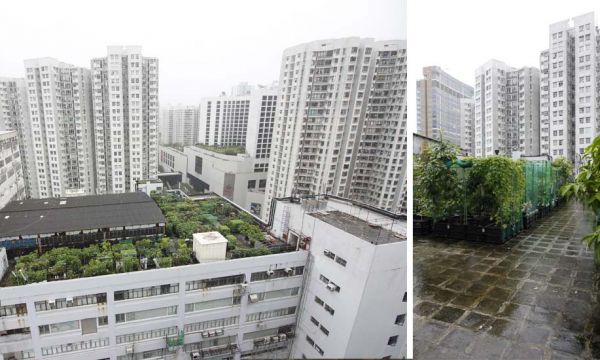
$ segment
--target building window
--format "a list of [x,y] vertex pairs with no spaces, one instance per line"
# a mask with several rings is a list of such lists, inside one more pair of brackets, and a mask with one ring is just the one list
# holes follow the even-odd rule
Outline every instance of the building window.
[[195,158],[195,172],[201,175],[202,173],[202,167],[203,161],[201,157],[197,156]]
[[403,302],[407,302],[407,292],[405,292],[403,298],[402,302],[403,300]]
[[396,319],[395,320],[395,324],[398,325],[404,325],[406,316],[406,314],[401,314],[403,315],[397,315]]
[[388,345],[390,346],[394,346],[396,345],[398,340],[398,336],[396,335],[397,336],[393,336],[388,339]]

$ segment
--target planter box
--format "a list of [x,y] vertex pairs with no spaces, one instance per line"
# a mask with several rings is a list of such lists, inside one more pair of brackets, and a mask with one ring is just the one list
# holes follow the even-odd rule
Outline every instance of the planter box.
[[536,211],[528,213],[529,214],[523,214],[523,227],[526,229],[530,228],[536,224],[538,217],[538,212],[536,209]]
[[418,235],[427,235],[431,233],[432,231],[432,221],[430,218],[426,218],[424,217],[419,219],[415,218],[417,216],[413,217],[413,235],[417,236]]
[[466,237],[468,241],[484,241],[485,239],[485,227],[482,225],[476,223],[472,223],[467,226]]
[[432,229],[435,236],[444,238],[448,238],[448,232],[450,225],[450,223],[446,220],[442,221],[440,221],[433,223]]
[[459,240],[466,240],[467,238],[467,231],[468,225],[457,223],[450,223],[447,228],[448,236],[449,238]]
[[489,225],[485,227],[485,237],[483,240],[488,243],[497,244],[503,244],[513,235],[514,231],[512,227],[503,228],[497,225],[493,224],[494,225]]

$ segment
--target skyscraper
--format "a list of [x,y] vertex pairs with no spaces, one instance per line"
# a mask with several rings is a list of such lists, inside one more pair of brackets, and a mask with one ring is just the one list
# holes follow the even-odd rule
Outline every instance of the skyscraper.
[[476,70],[475,83],[474,108],[475,156],[489,156],[497,154],[510,155],[514,152],[520,151],[523,155],[534,156],[540,154],[539,143],[539,82],[540,74],[538,69],[526,67],[518,69],[508,66],[504,63],[497,60],[490,60]]
[[406,42],[397,40],[376,42],[372,39],[344,38],[310,42],[286,49],[283,54],[279,82],[280,88],[274,129],[264,214],[268,215],[271,199],[286,196],[297,196],[324,193],[347,197],[395,212],[401,207],[405,173],[406,137]]
[[94,192],[93,140],[91,122],[90,73],[88,69],[75,67],[52,58],[25,59],[26,77],[31,125],[31,137],[34,154],[34,164],[27,164],[32,168],[36,178],[38,193],[33,193],[31,197],[59,197],[80,194],[89,194]]
[[462,82],[456,79],[437,66],[423,67],[423,73],[424,79],[417,81],[417,132],[422,135],[436,139],[442,138],[450,142],[460,146],[464,133],[469,130],[463,128],[460,119],[460,100],[464,98],[473,98],[473,87]]
[[158,113],[159,109],[158,88],[158,58],[143,57],[140,46],[109,46],[107,57],[92,59],[93,98],[96,162],[96,193],[114,193],[134,191],[136,180],[156,178],[158,171]]
[[473,98],[460,98],[460,125],[462,132],[460,139],[460,145],[461,149],[466,150],[471,157],[475,154],[474,137],[474,102]]
[[541,83],[543,100],[541,104],[542,122],[542,147],[551,156],[565,156],[573,161],[578,160],[574,154],[582,154],[584,150],[600,132],[600,119],[598,115],[599,98],[598,85],[600,58],[598,41],[600,37],[600,31],[595,24],[595,13],[589,13],[552,24],[549,29],[549,50],[543,51],[540,57],[542,72],[546,75]]
[[171,144],[188,145],[193,145],[198,142],[199,110],[198,106],[168,106],[160,109],[160,143],[163,145]]
[[30,119],[26,84],[24,79],[20,78],[16,78],[0,77],[0,131],[5,130],[13,130],[17,132],[17,138],[20,154],[20,158],[25,186],[25,191],[26,197],[37,196],[38,192],[37,185],[37,176],[34,172],[35,168],[34,165],[35,161],[32,146],[31,124]]

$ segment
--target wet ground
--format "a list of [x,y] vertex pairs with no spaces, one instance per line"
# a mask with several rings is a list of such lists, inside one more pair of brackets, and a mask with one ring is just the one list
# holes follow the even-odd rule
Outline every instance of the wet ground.
[[600,359],[600,310],[598,284],[600,270],[596,271],[592,255],[581,242],[582,236],[591,230],[594,216],[573,202],[556,210],[531,229],[525,230],[504,245],[491,245],[461,241],[417,237],[414,241],[414,359],[553,359]]

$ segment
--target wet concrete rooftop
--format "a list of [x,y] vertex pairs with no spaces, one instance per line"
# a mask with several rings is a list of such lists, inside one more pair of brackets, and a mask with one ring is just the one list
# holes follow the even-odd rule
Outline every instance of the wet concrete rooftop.
[[504,245],[491,245],[462,241],[427,238],[414,238],[414,359],[581,359],[600,358],[600,311],[598,285],[600,270],[596,271],[591,251],[587,250],[581,239],[593,226],[594,215],[584,210],[580,205],[572,202],[556,210],[531,229],[525,230]]

